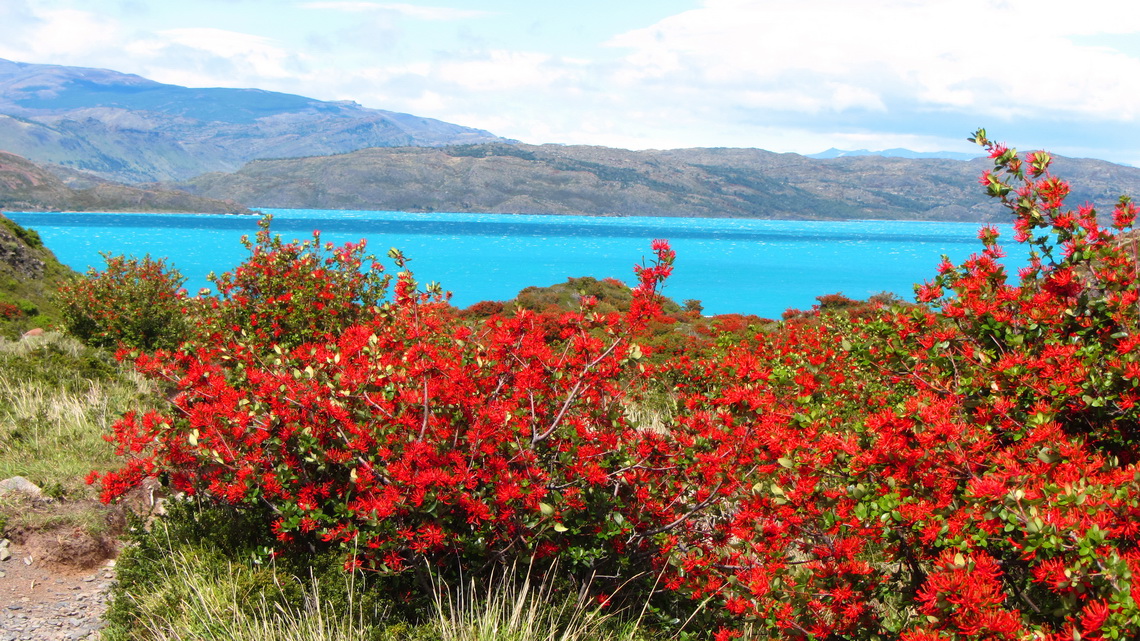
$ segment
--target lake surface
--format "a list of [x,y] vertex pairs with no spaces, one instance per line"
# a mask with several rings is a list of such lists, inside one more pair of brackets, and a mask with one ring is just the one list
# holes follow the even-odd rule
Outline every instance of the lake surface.
[[[576,276],[613,277],[633,284],[633,265],[649,255],[652,238],[668,238],[677,253],[676,268],[663,293],[677,300],[701,299],[707,314],[738,312],[777,318],[788,308],[809,308],[819,295],[838,292],[859,299],[885,290],[912,300],[914,284],[932,278],[943,253],[958,262],[981,249],[976,233],[981,224],[882,221],[832,222],[733,219],[555,216],[264,209],[274,215],[273,230],[286,239],[305,238],[318,228],[324,240],[339,244],[367,239],[369,249],[391,267],[385,256],[390,247],[401,248],[420,282],[437,281],[454,293],[453,303],[461,307],[483,300],[506,300],[529,285],[550,285]],[[245,258],[240,236],[257,232],[255,216],[155,214],[9,213],[10,218],[37,231],[62,262],[79,271],[104,266],[99,252],[167,257],[188,279],[186,287],[192,293],[208,285],[206,274],[232,269]],[[1022,262],[1025,251],[1006,245],[1007,252],[1022,259],[1006,259],[1014,268]],[[1008,244],[1012,245],[1012,227],[998,226]]]

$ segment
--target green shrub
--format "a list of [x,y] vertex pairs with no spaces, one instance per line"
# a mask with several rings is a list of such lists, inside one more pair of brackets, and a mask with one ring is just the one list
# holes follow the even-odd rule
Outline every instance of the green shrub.
[[188,300],[182,286],[186,279],[174,268],[167,266],[165,259],[153,259],[148,255],[140,259],[102,253],[107,267],[102,271],[90,270],[86,276],[62,288],[59,293],[64,325],[69,332],[90,345],[105,347],[127,346],[147,350],[175,347],[187,337],[190,327],[186,315]]

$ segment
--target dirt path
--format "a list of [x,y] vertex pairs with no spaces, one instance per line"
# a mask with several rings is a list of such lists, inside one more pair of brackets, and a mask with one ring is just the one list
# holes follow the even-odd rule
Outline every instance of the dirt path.
[[77,568],[36,559],[41,547],[35,543],[26,545],[11,544],[9,548],[11,557],[0,564],[0,641],[61,641],[96,640],[102,625],[101,617],[106,609],[107,591],[114,577],[113,560],[103,562],[92,568]]
[[[66,502],[22,499],[4,504],[8,525],[5,540],[0,541],[0,641],[72,641],[98,638],[111,584],[114,579],[114,565],[120,543],[117,537],[122,531],[122,517],[120,511],[88,501]],[[97,519],[102,525],[96,529],[91,527],[91,519]]]

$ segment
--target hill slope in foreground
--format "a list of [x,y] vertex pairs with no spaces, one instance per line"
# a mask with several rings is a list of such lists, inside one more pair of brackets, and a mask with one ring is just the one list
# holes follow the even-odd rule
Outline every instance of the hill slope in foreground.
[[229,213],[251,213],[248,209],[234,202],[208,198],[166,189],[146,189],[127,186],[107,181],[87,181],[92,185],[81,190],[68,186],[64,180],[22,157],[0,150],[0,210],[17,211],[48,211],[57,210],[80,211]]
[[27,230],[0,214],[0,337],[12,338],[29,329],[54,325],[58,320],[58,309],[53,295],[63,283],[74,275],[73,271],[61,264],[33,230]]
[[[373,148],[335,156],[254,161],[235,173],[213,173],[170,185],[201,196],[231,199],[257,207],[504,213],[708,217],[829,220],[886,219],[961,221],[1004,220],[1004,213],[978,187],[978,176],[993,163],[985,158],[969,161],[862,156],[822,159],[750,149],[701,149],[634,151],[600,147],[493,143],[439,148]],[[1110,205],[1123,193],[1140,193],[1140,169],[1095,160],[1058,158],[1053,168],[1077,187],[1069,202]]]

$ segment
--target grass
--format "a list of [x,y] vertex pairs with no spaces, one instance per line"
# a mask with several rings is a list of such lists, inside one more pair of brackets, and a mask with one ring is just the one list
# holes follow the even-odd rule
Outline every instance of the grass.
[[55,496],[86,497],[92,495],[83,480],[92,469],[108,470],[118,466],[113,446],[102,438],[121,414],[129,410],[144,410],[154,405],[152,388],[142,377],[118,365],[106,352],[86,347],[74,339],[54,332],[17,341],[0,339],[0,478],[23,476]]
[[[165,589],[125,594],[117,597],[132,599],[139,615],[134,629],[113,627],[104,636],[109,639],[144,638],[158,641],[257,640],[304,641],[365,641],[371,639],[361,610],[353,608],[343,613],[322,600],[320,586],[316,580],[291,586],[269,583],[259,592],[249,588],[258,584],[257,571],[240,564],[231,563],[220,570],[197,553],[180,550],[172,552],[158,579]],[[299,587],[302,591],[300,599],[295,599],[289,587]]]
[[272,563],[254,563],[225,552],[226,543],[216,546],[186,540],[177,521],[160,520],[137,547],[129,549],[118,564],[120,580],[113,597],[109,624],[102,634],[105,641],[517,641],[642,641],[648,637],[636,622],[622,621],[580,592],[562,596],[554,587],[553,572],[534,582],[531,576],[510,572],[489,583],[471,582],[457,589],[438,583],[433,586],[432,605],[426,618],[407,616],[406,608],[392,602],[375,600],[375,592],[360,588],[365,582],[363,576],[310,569],[308,576],[299,577]]
[[676,394],[657,385],[645,392],[635,399],[627,400],[624,406],[624,416],[628,423],[641,429],[661,433],[667,433],[668,428],[677,412],[677,405]]
[[95,501],[96,489],[87,485],[84,478],[93,470],[109,470],[121,465],[114,453],[114,447],[103,438],[122,411],[152,407],[155,399],[150,383],[118,364],[107,351],[88,348],[72,338],[54,332],[15,341],[0,338],[0,479],[21,476],[36,484],[52,500],[11,493],[0,496],[0,535],[46,544],[61,563],[80,565],[101,560],[115,549],[115,537],[123,530],[123,508],[110,508]]
[[536,585],[528,571],[521,582],[515,581],[513,572],[487,586],[473,582],[454,590],[445,585],[437,585],[434,593],[435,613],[434,625],[442,641],[627,641],[639,637],[639,622],[622,622],[612,613],[606,612],[598,603],[590,601],[583,591],[564,598],[555,593],[552,582],[546,576]]

